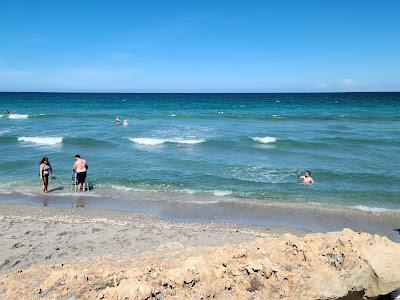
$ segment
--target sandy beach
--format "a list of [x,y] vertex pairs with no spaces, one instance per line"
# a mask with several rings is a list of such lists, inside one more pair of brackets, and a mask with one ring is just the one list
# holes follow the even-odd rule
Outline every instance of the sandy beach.
[[[274,229],[258,226],[232,225],[192,223],[174,223],[163,221],[148,214],[76,208],[72,209],[47,207],[12,205],[0,205],[0,274],[3,274],[35,265],[63,263],[77,258],[101,256],[113,256],[125,254],[138,255],[147,252],[155,251],[160,245],[170,244],[170,245],[183,248],[213,246],[229,244],[237,244],[254,240],[258,237],[277,236],[289,230],[287,229]],[[300,231],[291,230],[291,232],[301,234]]]
[[[267,295],[272,299],[316,299],[326,294],[326,299],[335,299],[348,294],[358,300],[363,295],[371,296],[390,293],[400,283],[400,266],[395,258],[400,252],[400,246],[386,238],[365,234],[359,235],[351,230],[330,234],[309,234],[310,231],[273,227],[239,224],[221,224],[198,222],[177,222],[165,221],[146,213],[115,211],[101,209],[48,207],[30,205],[0,204],[0,292],[8,299],[28,298],[33,299],[184,299],[200,299],[201,295],[218,299],[262,299]],[[230,265],[230,275],[217,275],[221,265]],[[330,277],[335,286],[331,290],[320,279]],[[197,286],[192,289],[186,289],[189,283]],[[297,253],[303,253],[304,257],[300,259]],[[385,253],[380,259],[378,253]],[[294,257],[286,254],[294,252]]]

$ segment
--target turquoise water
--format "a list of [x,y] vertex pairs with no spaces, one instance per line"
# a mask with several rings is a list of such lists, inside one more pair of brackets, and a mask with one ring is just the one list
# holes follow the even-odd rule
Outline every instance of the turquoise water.
[[[57,182],[66,186],[70,185],[73,156],[78,153],[90,162],[89,181],[95,190],[105,189],[119,191],[139,190],[178,191],[192,195],[201,194],[218,199],[235,198],[280,202],[343,205],[369,210],[400,209],[400,93],[292,94],[73,94],[51,93],[0,93],[0,112],[10,109],[14,114],[0,118],[0,193],[6,194],[28,186],[34,191],[39,191],[38,164],[42,156],[48,156],[58,177]],[[296,173],[311,169],[316,183],[310,187],[298,183]],[[116,116],[129,120],[129,127],[117,127],[114,122]]]

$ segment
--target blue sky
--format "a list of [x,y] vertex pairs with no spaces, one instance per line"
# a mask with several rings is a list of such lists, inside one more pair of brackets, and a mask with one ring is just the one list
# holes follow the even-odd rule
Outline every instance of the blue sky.
[[400,91],[400,1],[343,0],[329,1],[267,1],[207,1],[99,1],[60,1],[40,0],[34,1],[0,0],[0,91],[171,92],[314,92],[337,91]]

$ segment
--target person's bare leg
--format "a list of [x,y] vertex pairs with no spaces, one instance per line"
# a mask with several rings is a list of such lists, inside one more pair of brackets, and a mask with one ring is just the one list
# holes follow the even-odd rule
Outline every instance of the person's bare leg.
[[43,179],[44,187],[44,192],[47,193],[48,189],[48,178],[46,175]]

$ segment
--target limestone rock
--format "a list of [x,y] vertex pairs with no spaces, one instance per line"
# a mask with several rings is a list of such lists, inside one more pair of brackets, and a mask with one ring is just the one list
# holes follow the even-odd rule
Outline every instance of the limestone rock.
[[339,233],[313,234],[302,237],[287,234],[279,238],[268,238],[258,239],[253,242],[236,246],[184,250],[178,247],[163,247],[162,255],[158,252],[139,257],[100,258],[72,261],[62,265],[36,267],[8,274],[0,278],[0,293],[3,299],[63,299],[67,298],[100,299],[287,299],[336,299],[350,294],[359,297],[373,297],[386,294],[400,287],[400,244],[396,244],[385,237],[375,236],[346,229]]

